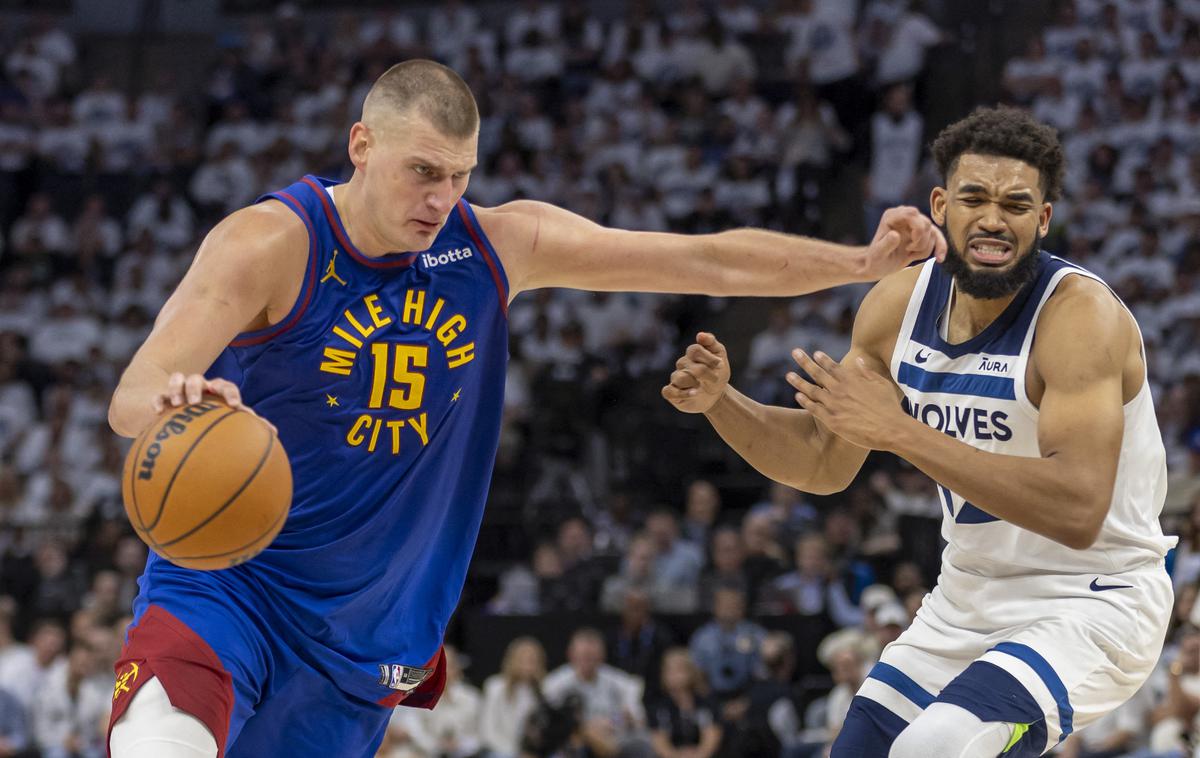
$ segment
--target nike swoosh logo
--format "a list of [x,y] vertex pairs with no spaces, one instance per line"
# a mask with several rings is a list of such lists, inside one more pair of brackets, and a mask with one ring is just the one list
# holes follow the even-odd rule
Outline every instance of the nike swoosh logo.
[[1089,587],[1092,591],[1097,592],[1116,589],[1125,589],[1134,588],[1130,585],[1099,585],[1099,578],[1094,578],[1090,584]]
[[928,361],[930,356],[927,352],[922,358],[922,354],[924,351],[919,350],[915,357],[915,362],[918,364],[923,364]]

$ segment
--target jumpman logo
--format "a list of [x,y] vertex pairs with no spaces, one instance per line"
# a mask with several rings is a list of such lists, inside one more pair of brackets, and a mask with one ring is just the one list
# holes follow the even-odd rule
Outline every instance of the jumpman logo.
[[347,282],[340,277],[335,270],[335,265],[338,252],[336,248],[333,252],[333,256],[328,265],[324,276],[320,279],[320,283],[324,283],[331,278],[346,287]]

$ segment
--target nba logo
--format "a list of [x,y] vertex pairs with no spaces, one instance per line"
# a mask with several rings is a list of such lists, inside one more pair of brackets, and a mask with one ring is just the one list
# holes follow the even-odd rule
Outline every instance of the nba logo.
[[394,690],[408,692],[420,685],[431,673],[433,669],[426,669],[410,667],[398,664],[379,664],[380,676],[379,684]]

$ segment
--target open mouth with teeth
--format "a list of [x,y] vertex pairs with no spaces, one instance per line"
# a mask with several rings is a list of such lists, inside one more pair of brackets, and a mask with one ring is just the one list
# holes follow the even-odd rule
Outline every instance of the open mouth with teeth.
[[1004,265],[1012,259],[1014,252],[1013,246],[1004,241],[988,238],[980,238],[969,242],[968,251],[972,260],[977,264],[994,267]]

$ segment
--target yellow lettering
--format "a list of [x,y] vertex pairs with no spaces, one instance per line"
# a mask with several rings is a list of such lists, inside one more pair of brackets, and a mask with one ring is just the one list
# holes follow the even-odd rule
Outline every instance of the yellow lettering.
[[[398,389],[392,389],[388,392],[387,405],[393,408],[404,410],[411,410],[421,407],[425,385],[425,375],[416,369],[428,367],[428,347],[424,345],[395,344],[393,362],[390,374],[390,381],[402,387]],[[384,390],[389,380],[388,361],[388,345],[384,343],[375,343],[371,346],[374,369],[372,387],[369,404],[370,408],[383,408]]]
[[424,309],[425,294],[425,290],[410,290],[406,292],[405,302],[402,317],[402,321],[407,324],[420,323]]
[[348,376],[351,372],[356,355],[354,351],[343,350],[330,347],[324,348],[324,355],[328,360],[321,363],[320,370],[324,372],[337,374]]
[[455,314],[440,327],[437,331],[437,337],[444,346],[448,346],[465,328],[467,324],[466,318],[459,314]]
[[448,350],[446,354],[449,368],[453,369],[472,361],[474,357],[473,349],[476,343],[472,342],[463,346]]
[[386,424],[392,433],[392,451],[393,455],[399,455],[401,446],[400,428],[404,426],[404,421],[401,420],[387,421]]
[[357,348],[361,348],[363,346],[363,342],[357,338],[351,335],[339,326],[335,326],[332,330],[334,334],[340,337]]
[[359,323],[352,313],[348,309],[344,311],[344,316],[360,335],[365,338],[371,335],[375,330],[375,326],[365,327]]
[[422,441],[423,446],[428,445],[428,438],[426,429],[427,413],[422,413],[417,417],[410,417],[407,422],[410,427],[416,430]]
[[372,343],[371,348],[374,369],[371,394],[368,407],[375,408],[382,408],[383,394],[387,379],[388,343]]
[[367,308],[373,322],[376,327],[382,327],[392,323],[390,316],[382,315],[382,309],[378,304],[378,294],[372,294],[365,297],[363,301]]
[[439,315],[445,303],[444,298],[438,298],[435,303],[433,308],[429,316],[424,325],[425,330],[432,330],[437,318]]
[[376,418],[373,425],[371,436],[368,446],[368,452],[374,453],[380,430],[382,426],[382,422]]
[[355,422],[346,437],[347,442],[353,446],[359,446],[364,442],[364,438],[360,433],[363,427],[370,424],[372,419],[367,415],[361,415]]

